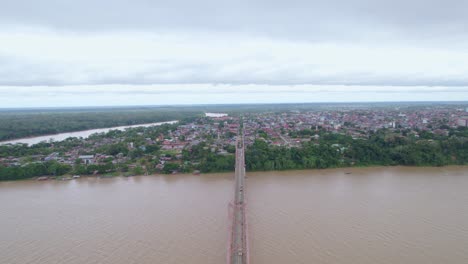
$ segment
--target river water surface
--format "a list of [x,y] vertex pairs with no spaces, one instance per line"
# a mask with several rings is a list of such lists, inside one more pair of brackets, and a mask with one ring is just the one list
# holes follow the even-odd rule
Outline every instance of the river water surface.
[[[286,263],[355,263],[359,264],[394,263],[422,264],[433,263],[468,263],[468,167],[420,168],[392,168],[349,169],[248,173],[246,184],[251,263],[281,264]],[[218,264],[226,262],[226,246],[228,239],[228,222],[227,205],[233,196],[233,174],[153,176],[109,179],[87,178],[65,182],[51,181],[47,182],[21,181],[0,183],[0,263],[106,263],[124,264],[133,263],[169,263]]]

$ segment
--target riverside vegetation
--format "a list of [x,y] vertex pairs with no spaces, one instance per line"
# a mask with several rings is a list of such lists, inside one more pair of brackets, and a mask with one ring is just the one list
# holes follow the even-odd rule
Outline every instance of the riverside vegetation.
[[169,107],[159,107],[157,108],[137,108],[131,109],[119,108],[115,109],[111,108],[75,110],[71,109],[47,110],[43,109],[39,111],[28,110],[18,111],[0,111],[0,141],[4,141],[12,139],[77,131],[84,130],[149,123],[178,120],[195,115],[201,116],[203,112],[196,109],[179,108]]

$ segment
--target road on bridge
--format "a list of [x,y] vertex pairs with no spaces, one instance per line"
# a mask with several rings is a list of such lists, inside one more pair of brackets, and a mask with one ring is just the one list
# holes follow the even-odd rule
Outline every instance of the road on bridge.
[[229,264],[248,264],[248,248],[245,215],[245,194],[244,196],[245,188],[245,157],[244,146],[243,133],[239,133],[236,144],[236,154],[235,177],[235,193],[233,205],[233,212],[232,229],[230,245],[230,249]]

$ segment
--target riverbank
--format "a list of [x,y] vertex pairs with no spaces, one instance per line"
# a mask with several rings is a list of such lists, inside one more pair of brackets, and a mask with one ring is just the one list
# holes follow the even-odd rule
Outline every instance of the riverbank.
[[[400,165],[396,166],[372,166],[350,167],[315,169],[283,170],[259,171],[246,171],[246,179],[250,176],[269,174],[274,175],[280,175],[294,173],[317,175],[337,174],[352,175],[368,172],[372,173],[381,170],[409,171],[407,172],[422,170],[442,171],[447,170],[466,170],[466,174],[468,177],[468,165],[452,165],[432,167],[430,166],[403,166]],[[207,176],[211,177],[215,175],[234,175],[234,171],[230,172],[212,172],[195,174],[197,173],[186,173],[166,174],[160,173],[144,175],[146,174],[139,175],[111,173],[107,174],[87,175],[81,175],[77,178],[72,175],[65,175],[57,177],[49,177],[41,181],[67,181],[91,178],[101,179],[116,178],[148,177],[158,176],[159,177],[182,177],[186,176],[201,177]],[[41,182],[40,177],[34,177],[32,178],[22,179],[7,181],[0,181],[1,182],[34,181]]]

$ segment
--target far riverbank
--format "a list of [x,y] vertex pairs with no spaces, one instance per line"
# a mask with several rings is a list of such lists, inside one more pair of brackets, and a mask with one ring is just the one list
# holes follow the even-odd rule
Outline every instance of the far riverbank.
[[[450,165],[446,166],[435,167],[425,166],[377,166],[355,167],[330,168],[320,169],[288,170],[256,171],[246,171],[246,179],[250,176],[269,175],[285,175],[297,173],[306,174],[311,176],[318,175],[326,175],[330,174],[337,175],[339,174],[352,176],[353,175],[367,174],[369,173],[374,174],[380,171],[412,172],[431,171],[431,175],[435,172],[440,172],[442,176],[446,171],[466,171],[466,175],[468,176],[468,165]],[[234,175],[234,171],[230,172],[214,172],[196,174],[192,173],[162,174],[136,175],[132,175],[128,176],[121,174],[82,175],[78,178],[73,179],[73,175],[66,175],[54,178],[55,177],[48,177],[48,179],[43,181],[62,181],[77,180],[89,178],[105,179],[114,178],[154,177],[166,177],[168,178],[176,176],[179,178],[184,176],[189,177],[198,177],[218,175]],[[34,178],[15,180],[13,181],[38,181],[39,176]],[[2,181],[6,183],[10,181]]]

